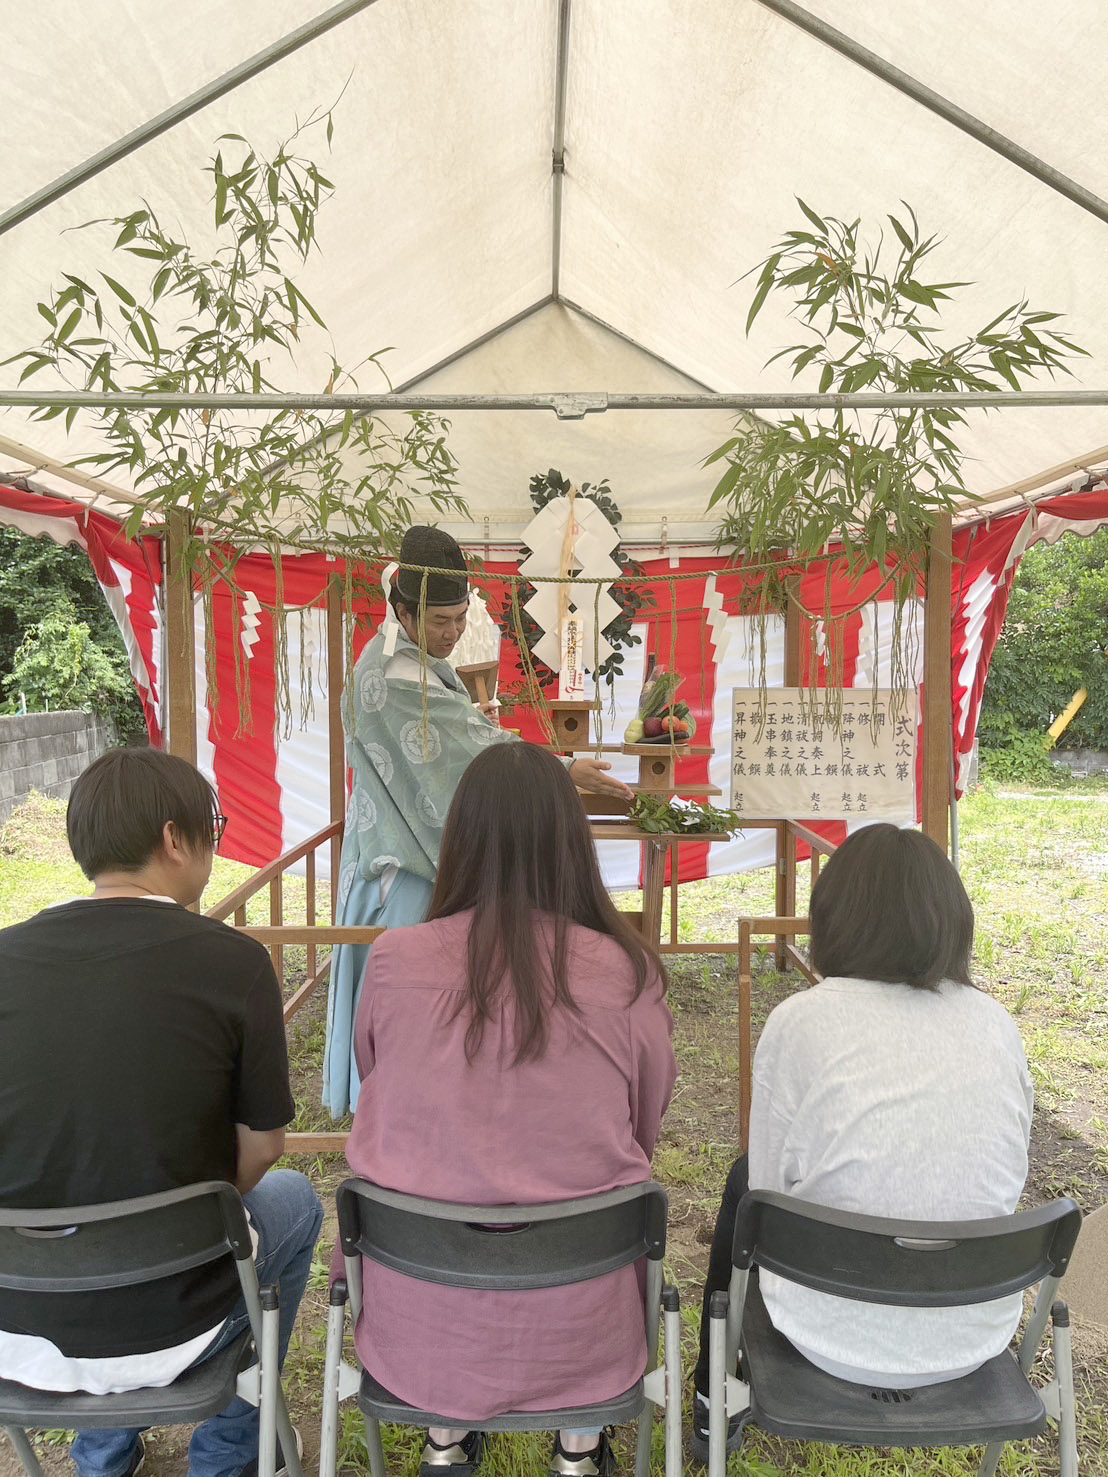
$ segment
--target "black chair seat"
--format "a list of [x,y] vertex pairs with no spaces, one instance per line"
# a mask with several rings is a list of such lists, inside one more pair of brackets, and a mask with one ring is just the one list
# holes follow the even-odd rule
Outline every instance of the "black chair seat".
[[[629,1390],[607,1403],[542,1412],[513,1412],[476,1423],[476,1428],[491,1432],[541,1431],[577,1426],[618,1425],[637,1420],[644,1406],[642,1381]],[[418,1409],[398,1399],[367,1372],[363,1371],[357,1404],[363,1413],[381,1421],[416,1426],[458,1426],[458,1418]]]
[[59,1428],[92,1429],[197,1423],[221,1412],[235,1396],[237,1374],[254,1360],[254,1343],[248,1330],[235,1342],[202,1363],[187,1370],[171,1384],[163,1388],[148,1388],[112,1395],[95,1395],[82,1392],[45,1392],[0,1379],[0,1424],[26,1428]]
[[749,1281],[742,1330],[743,1367],[752,1382],[751,1416],[759,1428],[788,1439],[897,1447],[977,1444],[997,1440],[1016,1440],[1038,1435],[1045,1427],[1045,1409],[1037,1393],[1029,1386],[1011,1352],[1007,1350],[970,1375],[948,1383],[902,1391],[876,1389],[832,1377],[807,1361],[771,1322],[754,1275]]

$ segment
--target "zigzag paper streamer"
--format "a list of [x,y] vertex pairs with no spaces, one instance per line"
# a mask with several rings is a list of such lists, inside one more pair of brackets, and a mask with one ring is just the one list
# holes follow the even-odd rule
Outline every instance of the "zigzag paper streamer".
[[256,593],[251,590],[246,593],[242,609],[240,641],[248,661],[252,659],[254,647],[260,639],[259,632],[261,605]]
[[704,600],[708,630],[714,653],[714,658],[717,665],[722,664],[730,639],[723,597],[718,588],[715,573],[709,575],[705,583]]

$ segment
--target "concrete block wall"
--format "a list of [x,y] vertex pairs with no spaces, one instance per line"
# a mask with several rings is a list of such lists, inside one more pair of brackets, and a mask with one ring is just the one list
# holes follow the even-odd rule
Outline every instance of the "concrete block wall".
[[114,741],[111,727],[103,718],[81,711],[59,711],[50,713],[0,717],[0,825],[33,790],[59,798],[67,798],[74,779]]

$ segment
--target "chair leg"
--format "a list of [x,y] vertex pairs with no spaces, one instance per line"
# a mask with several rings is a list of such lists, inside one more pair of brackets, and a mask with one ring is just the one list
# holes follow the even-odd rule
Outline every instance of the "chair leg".
[[339,1410],[339,1385],[346,1297],[344,1284],[332,1286],[328,1313],[320,1443],[319,1477],[335,1477],[337,1465]]
[[1007,1442],[1002,1441],[990,1443],[986,1446],[982,1461],[978,1469],[978,1477],[994,1477],[1000,1457]]
[[645,1399],[637,1424],[637,1433],[635,1467],[635,1477],[648,1477],[649,1472],[653,1430],[654,1410],[653,1400]]
[[276,1429],[284,1456],[284,1462],[291,1477],[304,1477],[295,1431],[292,1425],[283,1391],[278,1384],[274,1413]]
[[725,1477],[726,1468],[727,1402],[726,1380],[727,1372],[727,1320],[729,1301],[727,1292],[717,1291],[712,1294],[709,1304],[710,1320],[709,1344],[709,1446],[708,1477]]
[[1060,1452],[1060,1477],[1078,1477],[1078,1461],[1076,1425],[1076,1407],[1073,1378],[1071,1336],[1068,1307],[1063,1301],[1054,1301],[1051,1311],[1054,1362],[1059,1401],[1059,1421],[1058,1432]]
[[[279,1296],[276,1284],[260,1288],[261,1323],[259,1425],[259,1444],[258,1469],[259,1477],[275,1477],[278,1430],[278,1409],[283,1403],[280,1393],[279,1358]],[[295,1445],[292,1453],[285,1448],[286,1460],[295,1456]]]
[[379,1421],[366,1414],[365,1419],[366,1435],[371,1477],[386,1477],[386,1469]]
[[32,1444],[22,1428],[5,1426],[4,1430],[8,1436],[19,1459],[29,1477],[42,1477],[42,1469],[35,1454]]
[[665,1369],[665,1477],[682,1477],[683,1460],[682,1423],[682,1375],[681,1352],[680,1299],[676,1287],[665,1287],[662,1297],[665,1337],[664,1365]]

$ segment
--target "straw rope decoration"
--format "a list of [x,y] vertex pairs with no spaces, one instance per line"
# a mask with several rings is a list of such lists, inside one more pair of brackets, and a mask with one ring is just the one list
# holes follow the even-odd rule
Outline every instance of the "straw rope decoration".
[[[547,743],[555,741],[547,697],[540,685],[524,630],[520,586],[555,583],[567,588],[575,584],[593,586],[594,670],[599,659],[599,605],[603,587],[649,584],[669,589],[670,670],[676,670],[678,618],[699,613],[701,606],[678,606],[678,587],[692,581],[767,573],[782,581],[782,599],[811,625],[807,699],[835,731],[842,722],[843,631],[848,620],[876,602],[880,595],[905,576],[902,567],[887,571],[871,592],[834,615],[827,585],[822,611],[809,610],[783,573],[793,565],[781,558],[697,571],[668,573],[645,580],[571,574],[523,576],[518,574],[477,575],[507,588],[513,632],[527,692],[533,697],[535,714]],[[291,733],[292,708],[289,700],[286,614],[293,609],[301,614],[301,723],[314,713],[314,685],[304,667],[303,621],[307,610],[326,603],[326,592],[302,606],[285,603],[282,561],[274,555],[275,601],[258,601],[259,611],[271,615],[278,700],[284,737]],[[234,621],[242,634],[242,603],[247,594],[234,575],[239,556],[221,563],[209,552],[196,571],[206,628],[205,669],[210,707],[219,701],[214,634],[214,597],[217,583],[226,587],[236,602]],[[916,664],[920,642],[914,623],[904,621],[908,597],[893,599],[891,682],[891,709],[899,717],[913,688],[908,679]],[[327,583],[340,578],[344,624],[344,691],[348,691],[354,664],[356,566],[347,561],[330,575]],[[238,733],[249,730],[252,720],[248,666],[237,638],[234,670],[239,712]],[[762,597],[754,614],[760,672],[756,684],[761,690],[764,722],[768,652],[767,624],[772,615]],[[457,578],[457,569],[401,564],[396,567],[421,574],[419,634],[425,650],[427,584],[433,574]],[[821,688],[818,679],[818,638],[814,626],[821,620],[826,630],[828,686]],[[875,648],[871,684],[871,722],[876,725],[880,671]],[[423,672],[423,734],[427,744],[427,670]],[[701,696],[706,692],[706,665],[701,645]],[[832,552],[809,564],[835,562],[841,557]],[[918,560],[908,562],[919,579]],[[658,612],[645,619],[660,619]]]

